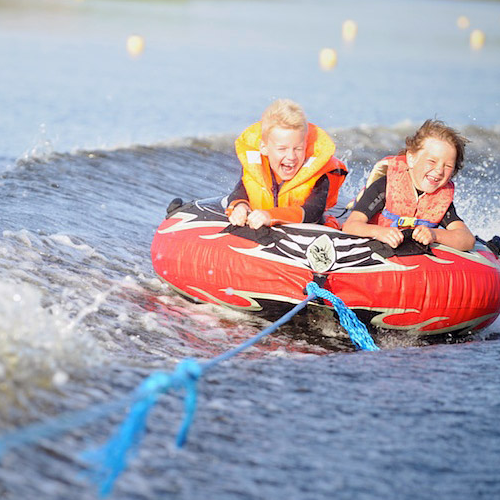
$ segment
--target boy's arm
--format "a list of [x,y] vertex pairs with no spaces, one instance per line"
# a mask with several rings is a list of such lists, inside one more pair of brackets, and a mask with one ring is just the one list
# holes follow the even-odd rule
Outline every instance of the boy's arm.
[[298,206],[283,207],[273,208],[268,210],[270,217],[270,225],[289,223],[320,223],[323,215],[326,208],[326,204],[330,182],[327,175],[324,175],[319,178],[302,207]]
[[243,226],[247,221],[247,217],[251,210],[247,193],[245,188],[241,179],[240,179],[233,191],[228,197],[228,205],[225,212],[229,219],[229,222],[234,225]]
[[229,205],[235,206],[239,201],[245,201],[248,203],[249,198],[244,185],[241,178],[233,190],[228,196],[228,201]]
[[304,212],[303,221],[301,222],[310,223],[318,223],[322,222],[322,218],[325,211],[330,185],[330,180],[326,174],[319,178],[305,202],[302,208]]
[[300,223],[304,221],[304,211],[302,207],[298,206],[292,206],[290,207],[277,207],[270,209],[264,211],[270,215],[269,225],[285,224],[290,223]]
[[251,211],[248,195],[241,178],[236,185],[234,189],[228,196],[228,206],[226,210],[226,215],[231,216],[236,206],[240,204],[246,204],[247,211]]

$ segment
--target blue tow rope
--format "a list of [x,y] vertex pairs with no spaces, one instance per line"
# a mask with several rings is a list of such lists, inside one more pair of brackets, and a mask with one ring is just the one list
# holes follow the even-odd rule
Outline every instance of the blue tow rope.
[[310,282],[306,288],[309,294],[313,294],[332,303],[338,315],[341,324],[349,334],[352,341],[358,348],[365,350],[374,351],[379,349],[375,344],[366,327],[357,317],[353,311],[346,306],[342,300],[329,291],[319,287],[315,282]]
[[[272,333],[288,321],[311,301],[319,297],[330,302],[334,307],[339,317],[341,325],[346,329],[355,345],[360,349],[373,351],[378,350],[365,325],[359,321],[354,313],[346,307],[343,301],[330,292],[321,288],[313,281],[306,286],[308,297],[271,325],[244,343],[206,362],[200,363],[193,359],[182,360],[171,374],[160,372],[150,375],[141,384],[130,396],[113,403],[102,405],[94,412],[88,410],[58,417],[49,422],[34,424],[5,435],[0,440],[0,456],[9,450],[25,444],[34,443],[45,437],[52,436],[96,419],[131,402],[131,408],[126,418],[107,443],[99,449],[85,452],[82,457],[94,466],[88,474],[98,486],[101,497],[108,496],[112,491],[115,481],[127,466],[128,459],[136,453],[141,439],[145,433],[147,418],[151,410],[157,402],[160,395],[171,390],[185,390],[184,417],[177,434],[176,443],[177,447],[182,447],[186,441],[189,430],[194,418],[197,402],[197,383],[204,373],[218,364],[233,357],[258,342],[265,336]],[[72,426],[70,423],[73,414]]]

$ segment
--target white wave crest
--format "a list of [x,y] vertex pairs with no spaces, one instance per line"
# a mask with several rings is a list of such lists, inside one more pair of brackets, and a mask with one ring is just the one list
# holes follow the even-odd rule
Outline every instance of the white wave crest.
[[50,389],[61,385],[84,369],[102,361],[102,351],[91,335],[77,328],[79,322],[71,319],[62,306],[54,305],[45,308],[41,291],[32,285],[9,282],[0,284],[0,369],[0,410],[4,410],[14,402],[22,404],[40,388]]

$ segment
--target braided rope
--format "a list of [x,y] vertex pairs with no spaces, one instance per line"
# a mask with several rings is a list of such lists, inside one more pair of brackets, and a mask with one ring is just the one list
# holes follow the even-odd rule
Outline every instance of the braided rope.
[[360,321],[352,310],[348,308],[342,300],[329,291],[319,287],[315,282],[311,282],[307,285],[306,289],[309,294],[314,294],[323,299],[331,302],[339,316],[340,323],[345,328],[354,344],[364,350],[374,351],[379,350],[369,333],[365,325]]

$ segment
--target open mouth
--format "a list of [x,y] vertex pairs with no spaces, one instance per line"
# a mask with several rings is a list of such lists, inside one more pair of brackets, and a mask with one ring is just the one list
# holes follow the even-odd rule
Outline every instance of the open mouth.
[[426,178],[430,183],[436,185],[440,183],[441,181],[441,179],[436,177],[427,175]]
[[281,164],[281,168],[283,172],[288,174],[293,172],[295,169],[295,165],[289,165]]

